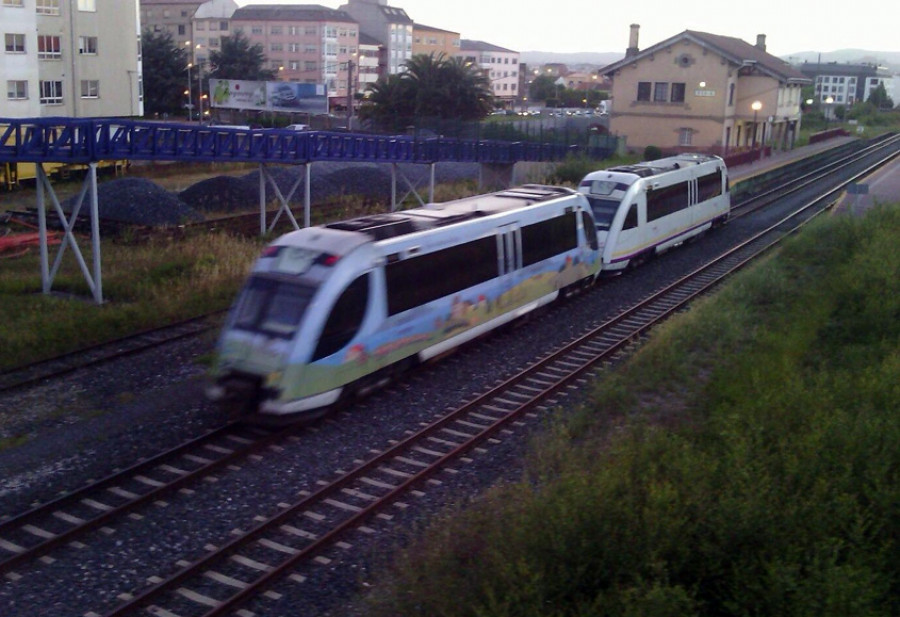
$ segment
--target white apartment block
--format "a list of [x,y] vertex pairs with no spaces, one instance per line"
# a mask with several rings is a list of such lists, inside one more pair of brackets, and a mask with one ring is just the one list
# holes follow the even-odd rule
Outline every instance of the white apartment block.
[[463,57],[466,62],[471,63],[479,67],[490,80],[493,95],[496,99],[511,102],[515,101],[519,96],[520,53],[484,42],[462,39],[460,45],[459,56]]
[[5,45],[0,61],[0,83],[5,84],[6,94],[0,101],[0,117],[19,118],[60,116],[69,117],[127,117],[143,115],[140,52],[140,28],[138,0],[0,0],[0,31]]

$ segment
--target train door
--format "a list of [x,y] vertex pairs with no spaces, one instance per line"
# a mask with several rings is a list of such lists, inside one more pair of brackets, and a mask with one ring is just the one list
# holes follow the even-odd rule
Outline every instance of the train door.
[[629,264],[629,260],[637,255],[645,248],[647,231],[645,221],[641,220],[640,215],[641,209],[638,202],[640,195],[635,195],[633,199],[626,195],[626,199],[621,206],[608,236],[606,245],[603,249],[604,268],[611,270],[617,270],[625,267]]
[[518,283],[518,273],[522,268],[522,251],[521,228],[517,223],[500,226],[497,231],[498,253],[498,269],[499,273],[498,286],[500,294],[496,301],[502,306],[518,303],[516,288]]

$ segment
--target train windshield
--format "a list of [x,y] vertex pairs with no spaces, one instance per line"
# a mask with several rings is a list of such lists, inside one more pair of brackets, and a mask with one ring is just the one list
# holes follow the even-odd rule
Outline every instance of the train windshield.
[[241,295],[236,308],[234,328],[263,333],[275,337],[288,339],[292,337],[313,297],[317,288],[297,281],[255,276],[249,280]]
[[588,195],[587,197],[591,207],[595,221],[597,229],[604,230],[609,230],[620,204],[619,200],[599,198],[594,196]]

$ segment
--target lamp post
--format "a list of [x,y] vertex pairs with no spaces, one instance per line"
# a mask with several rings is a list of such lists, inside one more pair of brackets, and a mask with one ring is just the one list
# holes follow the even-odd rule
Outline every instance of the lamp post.
[[827,126],[830,121],[833,110],[832,105],[834,102],[834,98],[829,95],[825,100],[826,106],[825,111],[826,129],[828,128]]
[[[762,107],[762,103],[758,100],[751,103],[751,108],[754,112],[753,121],[753,132],[752,149],[755,150],[756,149],[757,135],[757,116],[758,112]],[[759,159],[763,158],[762,157],[762,151],[760,151]]]

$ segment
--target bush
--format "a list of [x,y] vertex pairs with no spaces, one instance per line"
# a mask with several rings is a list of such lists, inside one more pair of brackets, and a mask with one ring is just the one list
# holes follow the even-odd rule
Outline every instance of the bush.
[[651,145],[644,148],[643,161],[651,161],[659,159],[662,157],[662,151],[658,146]]

